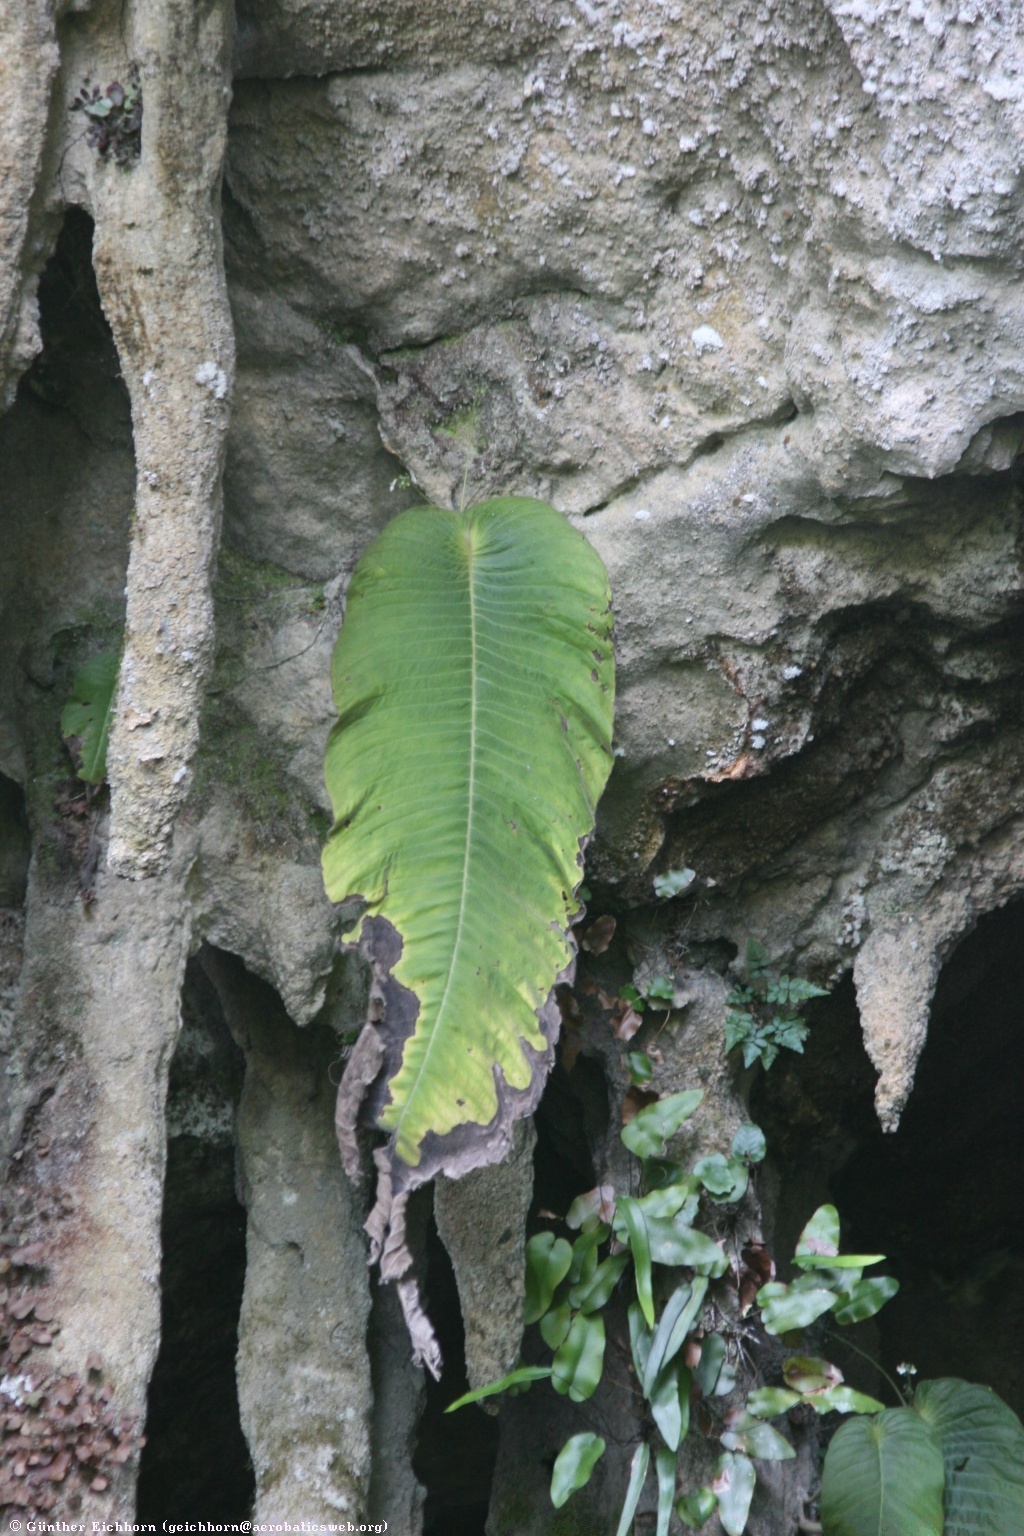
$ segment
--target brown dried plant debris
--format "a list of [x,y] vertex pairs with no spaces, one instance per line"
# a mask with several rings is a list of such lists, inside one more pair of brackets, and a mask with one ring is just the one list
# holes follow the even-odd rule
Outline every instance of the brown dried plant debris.
[[62,1511],[76,1512],[86,1491],[102,1494],[109,1486],[114,1471],[136,1455],[144,1442],[133,1420],[116,1412],[113,1386],[103,1381],[102,1360],[94,1351],[85,1362],[86,1377],[50,1369],[47,1353],[61,1330],[53,1300],[45,1285],[49,1240],[35,1236],[48,1220],[72,1214],[74,1198],[53,1188],[30,1192],[7,1185],[0,1204],[0,1511],[16,1510],[33,1519],[52,1513],[59,1499]]

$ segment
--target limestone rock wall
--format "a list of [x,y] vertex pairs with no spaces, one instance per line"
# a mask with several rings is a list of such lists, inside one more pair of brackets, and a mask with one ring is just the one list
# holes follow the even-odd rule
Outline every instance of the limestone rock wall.
[[[0,1032],[0,1143],[9,1198],[30,1214],[0,1236],[39,1243],[57,1344],[33,1346],[18,1370],[87,1377],[97,1351],[120,1413],[141,1420],[158,1341],[164,1101],[186,963],[204,942],[237,958],[314,1045],[254,1034],[241,1131],[251,1238],[238,1390],[257,1475],[257,1519],[324,1509],[386,1508],[413,1536],[424,1516],[410,1455],[421,1387],[392,1367],[387,1302],[370,1315],[363,1241],[325,1136],[293,1125],[330,1030],[343,1037],[361,1021],[362,978],[340,962],[317,862],[328,814],[320,764],[331,713],[328,664],[352,565],[380,527],[403,506],[511,491],[549,498],[594,542],[612,574],[619,660],[618,757],[587,872],[634,966],[658,957],[719,1020],[723,958],[754,935],[778,964],[831,984],[852,971],[883,1124],[895,1128],[910,1092],[941,965],[980,918],[1024,889],[1019,458],[1023,427],[1024,23],[1012,0],[733,0],[717,9],[686,0],[237,0],[1,0],[0,359],[9,409],[0,422],[0,759],[5,917]],[[124,647],[107,796],[83,799],[57,729],[72,674],[86,655]],[[90,142],[76,93],[117,80],[142,86],[141,153],[121,164]],[[486,1265],[451,1238],[468,1331],[488,1362],[514,1351],[515,1309],[488,1309]],[[318,1406],[266,1414],[269,1362],[299,1358]],[[350,1287],[340,1365],[317,1202],[323,1197]],[[134,1508],[135,1453],[86,1484],[86,1505],[125,1516]],[[672,1071],[696,1072],[733,1104],[725,1059],[702,1023]],[[686,863],[698,876],[685,898],[659,903],[652,876]],[[443,1192],[441,1234],[473,1228],[471,1195]],[[793,1484],[758,1514],[764,1532],[790,1530]],[[373,1379],[401,1429],[373,1427]],[[396,1459],[395,1483],[383,1491],[370,1446]],[[272,1173],[253,1160],[264,1136],[279,1161]],[[33,856],[21,904],[25,817]]]

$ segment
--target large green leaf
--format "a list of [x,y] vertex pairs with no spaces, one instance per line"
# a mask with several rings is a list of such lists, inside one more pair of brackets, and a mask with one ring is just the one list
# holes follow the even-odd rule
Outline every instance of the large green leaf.
[[823,1536],[925,1536],[943,1536],[943,1458],[937,1435],[919,1414],[909,1408],[895,1408],[871,1418],[860,1417],[846,1421],[831,1440],[823,1471],[820,1508]]
[[945,1536],[1001,1536],[1024,1530],[1024,1429],[1019,1418],[991,1389],[953,1378],[922,1382],[914,1395],[914,1407],[932,1427],[939,1439],[945,1463]]
[[106,757],[120,662],[118,653],[104,653],[86,662],[74,677],[72,695],[61,713],[61,732],[67,738],[80,738],[81,760],[78,775],[85,783],[102,784],[106,776]]
[[400,1197],[441,1170],[455,1177],[507,1154],[514,1120],[537,1106],[560,1023],[552,988],[571,974],[576,950],[570,933],[586,844],[609,769],[614,677],[608,583],[600,558],[562,516],[541,502],[506,497],[456,513],[429,507],[396,517],[361,559],[352,578],[331,674],[338,717],[327,744],[326,777],[335,819],[322,859],[326,891],[334,903],[350,901],[359,912],[354,937],[373,964],[372,1021],[352,1052],[339,1097],[338,1134],[347,1170],[357,1175],[359,1105],[390,1140],[379,1162],[378,1208],[370,1219],[371,1251],[397,1279],[409,1268]]
[[551,1043],[540,1017],[556,979],[574,959],[568,931],[582,874],[580,850],[593,828],[595,808],[611,764],[613,664],[607,578],[599,557],[561,515],[540,502],[505,497],[458,513],[427,507],[396,517],[361,559],[349,586],[346,617],[333,659],[332,680],[339,717],[329,739],[325,772],[336,819],[322,857],[328,894],[335,903],[358,896],[366,905],[362,929],[371,917],[389,923],[399,950],[389,971],[406,995],[404,1017],[384,1024],[406,1029],[378,1119],[406,1166],[420,1165],[426,1136],[441,1139],[466,1126],[490,1127],[506,1091],[527,1092]]

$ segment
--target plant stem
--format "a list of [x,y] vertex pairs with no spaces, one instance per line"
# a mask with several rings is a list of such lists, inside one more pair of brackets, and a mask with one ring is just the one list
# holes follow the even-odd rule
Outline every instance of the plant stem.
[[843,1344],[873,1366],[886,1380],[892,1388],[900,1405],[904,1405],[907,1400],[906,1396],[881,1364],[872,1356],[848,1339],[841,1336],[831,1330],[826,1330],[827,1336]]

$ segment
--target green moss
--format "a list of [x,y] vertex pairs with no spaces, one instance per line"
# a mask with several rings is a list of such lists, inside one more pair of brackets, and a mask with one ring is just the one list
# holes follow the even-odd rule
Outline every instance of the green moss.
[[290,846],[307,857],[316,857],[326,834],[328,819],[320,807],[310,803],[303,787],[287,772],[276,744],[250,718],[233,707],[225,713],[222,701],[213,698],[204,714],[200,750],[196,760],[192,802],[202,806],[218,788],[226,790],[242,814],[245,829],[255,849]]
[[511,1493],[502,1503],[500,1508],[493,1511],[492,1516],[496,1536],[516,1536],[531,1524],[531,1512],[528,1501]]
[[374,355],[370,332],[366,326],[354,321],[335,318],[326,321],[321,328],[321,332],[329,343],[339,346],[352,345],[365,354]]
[[486,392],[480,391],[475,395],[470,403],[456,411],[436,428],[437,433],[451,438],[473,453],[483,452],[487,446],[487,440],[482,428],[482,410]]
[[215,601],[253,601],[286,592],[304,594],[316,591],[322,592],[322,588],[307,582],[295,574],[270,562],[258,562],[250,559],[235,549],[225,546],[221,550],[214,590]]

